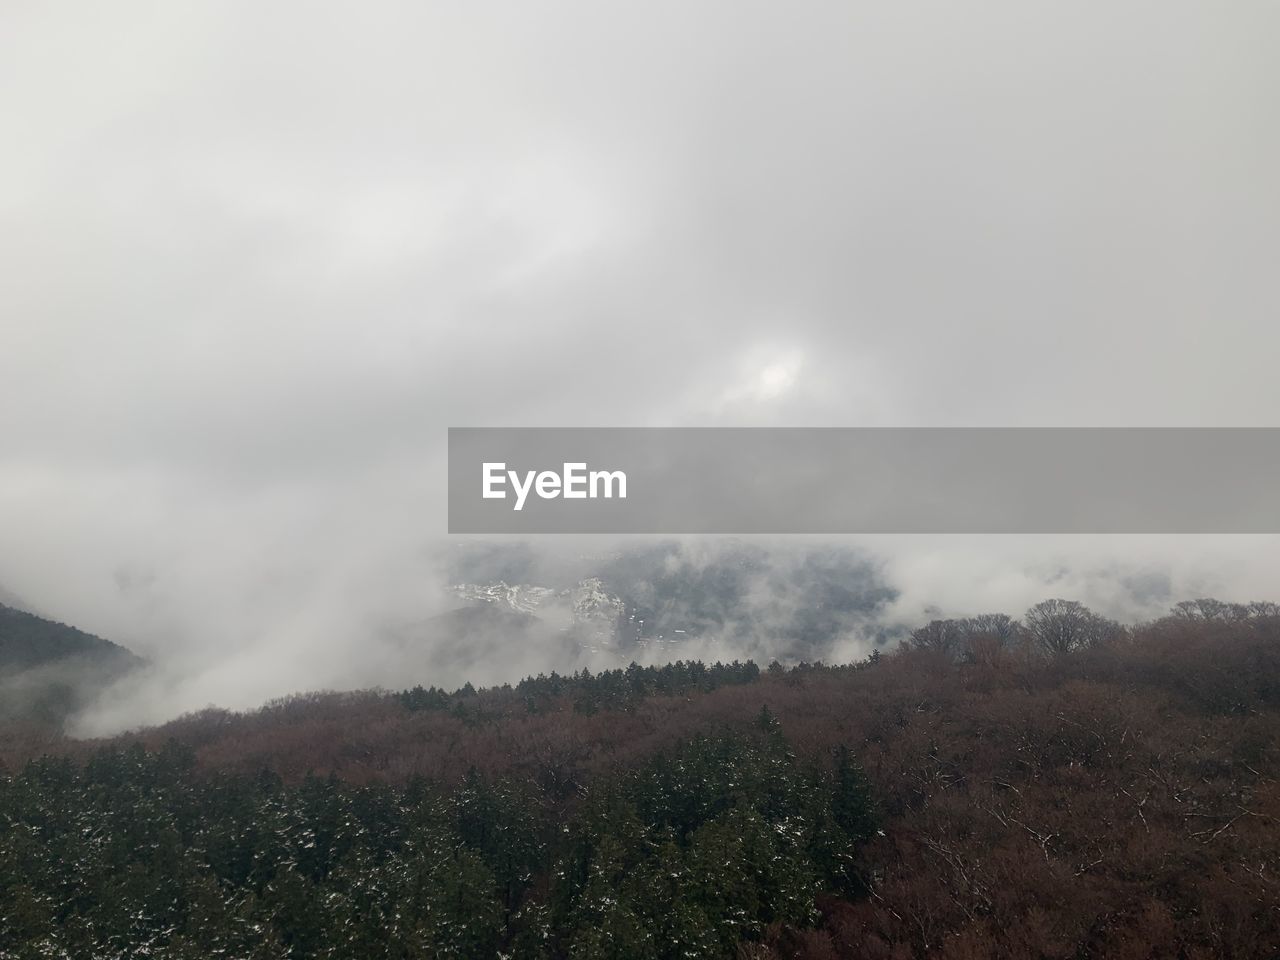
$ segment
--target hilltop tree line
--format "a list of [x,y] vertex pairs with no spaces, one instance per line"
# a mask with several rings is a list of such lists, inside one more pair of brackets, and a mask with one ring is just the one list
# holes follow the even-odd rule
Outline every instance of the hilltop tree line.
[[[726,685],[750,684],[759,678],[760,668],[752,661],[736,661],[726,664],[718,662],[708,665],[695,661],[679,661],[659,666],[641,666],[632,662],[626,669],[602,670],[593,675],[587,668],[566,676],[553,672],[523,679],[515,686],[514,692],[530,713],[552,708],[563,697],[571,694],[574,709],[584,714],[605,708],[612,709],[625,708],[648,696],[664,696],[710,691]],[[478,692],[469,683],[451,693],[433,686],[425,688],[420,685],[396,694],[397,699],[409,710],[454,710],[459,717],[472,716],[467,705],[473,703]]]
[[[911,633],[904,645],[909,649],[932,651],[964,662],[981,663],[1023,648],[1046,656],[1057,657],[1115,642],[1127,636],[1129,631],[1118,622],[1097,614],[1078,601],[1050,599],[1030,607],[1021,623],[1005,614],[986,614],[968,618],[934,620]],[[1270,602],[1230,603],[1212,599],[1199,599],[1177,603],[1171,614],[1172,618],[1194,622],[1238,623],[1280,618],[1280,605]]]

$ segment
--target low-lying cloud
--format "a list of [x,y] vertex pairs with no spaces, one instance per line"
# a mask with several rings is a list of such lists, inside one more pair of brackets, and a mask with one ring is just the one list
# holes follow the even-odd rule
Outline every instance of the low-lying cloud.
[[[0,341],[0,583],[34,609],[125,643],[154,662],[155,678],[104,713],[103,724],[157,720],[209,702],[242,708],[299,688],[417,682],[417,653],[376,639],[383,628],[444,612],[444,435],[449,425],[1275,425],[1280,409],[1273,368],[1280,336],[1272,254],[1280,240],[1280,129],[1275,122],[1277,8],[1144,2],[1102,9],[1021,4],[643,4],[623,10],[569,1],[475,7],[388,2],[356,10],[293,2],[110,6],[6,5],[0,28],[0,255],[5,263]],[[1206,593],[1242,600],[1269,596],[1277,539],[907,538],[864,543],[900,594],[883,616],[906,623],[940,612],[1018,611],[1048,595],[1070,595],[1123,620],[1148,616],[1175,600]],[[516,650],[493,673],[533,670],[537,659]]]

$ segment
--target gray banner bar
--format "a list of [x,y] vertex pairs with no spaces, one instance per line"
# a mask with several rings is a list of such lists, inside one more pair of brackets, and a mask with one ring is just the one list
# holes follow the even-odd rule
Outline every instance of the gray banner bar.
[[630,533],[776,534],[921,533],[1280,533],[1280,428],[450,428],[449,433],[449,532],[457,534]]

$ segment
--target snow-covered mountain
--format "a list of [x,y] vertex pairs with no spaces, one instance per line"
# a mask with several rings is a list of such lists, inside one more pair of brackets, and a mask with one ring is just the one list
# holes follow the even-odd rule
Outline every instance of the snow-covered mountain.
[[551,588],[526,584],[510,584],[500,580],[493,583],[467,583],[457,584],[452,587],[453,593],[462,600],[482,603],[492,603],[517,612],[531,614],[535,613],[549,601],[556,598],[559,592]]
[[655,662],[690,655],[707,658],[723,644],[725,655],[789,661],[824,659],[849,636],[880,645],[892,639],[881,615],[896,594],[872,559],[852,549],[732,541],[696,548],[674,541],[640,545],[602,555],[550,562],[525,547],[513,548],[511,558],[487,544],[481,549],[459,551],[453,595],[471,605],[491,606],[533,616],[568,640],[583,654],[598,654],[602,660]]

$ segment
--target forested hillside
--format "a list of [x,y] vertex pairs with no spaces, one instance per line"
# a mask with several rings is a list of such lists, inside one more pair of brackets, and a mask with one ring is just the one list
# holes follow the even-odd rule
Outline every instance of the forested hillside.
[[1065,601],[1048,601],[1018,620],[997,616],[929,623],[897,652],[852,665],[691,664],[531,679],[511,688],[302,695],[244,715],[211,710],[114,742],[5,740],[0,795],[0,957],[272,957],[877,958],[1098,957],[1275,958],[1280,931],[1280,617],[1273,605],[1188,604],[1159,621],[1130,630]]
[[143,661],[121,646],[75,628],[0,604],[0,722],[29,724],[40,728],[57,728],[100,693],[103,688],[129,671],[142,666]]

